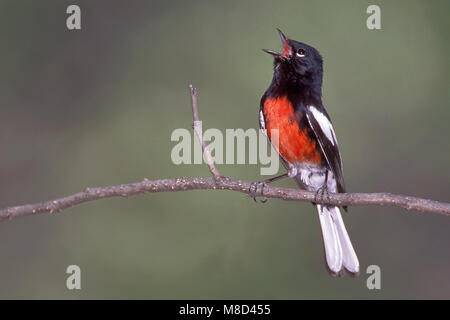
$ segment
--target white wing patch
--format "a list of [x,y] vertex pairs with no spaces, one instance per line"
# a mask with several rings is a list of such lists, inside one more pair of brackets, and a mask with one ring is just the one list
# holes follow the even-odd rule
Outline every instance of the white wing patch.
[[260,123],[261,129],[265,129],[263,130],[267,129],[265,127],[265,123],[264,116],[262,111],[260,111]]
[[332,124],[324,114],[318,110],[313,106],[309,106],[309,108],[315,118],[319,124],[323,132],[328,139],[333,145],[337,144],[337,142]]

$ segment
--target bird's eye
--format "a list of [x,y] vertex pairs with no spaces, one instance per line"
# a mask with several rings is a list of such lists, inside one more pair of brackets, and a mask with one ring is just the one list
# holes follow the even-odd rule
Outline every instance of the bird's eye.
[[297,56],[302,57],[304,57],[306,53],[304,49],[298,49],[297,52]]

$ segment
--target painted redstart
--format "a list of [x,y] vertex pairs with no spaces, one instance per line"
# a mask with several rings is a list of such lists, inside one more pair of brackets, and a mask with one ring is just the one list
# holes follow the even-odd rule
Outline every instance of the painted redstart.
[[[278,29],[284,50],[280,53],[264,49],[262,50],[274,56],[274,74],[271,84],[262,97],[260,107],[260,125],[271,141],[273,129],[278,130],[278,146],[272,142],[288,172],[286,176],[293,178],[300,188],[316,192],[316,195],[323,194],[329,191],[342,193],[346,191],[343,174],[342,163],[335,132],[330,119],[322,103],[323,59],[316,49],[306,44],[289,39]],[[326,264],[327,268],[332,275],[341,275],[344,269],[354,275],[359,274],[359,262],[345,227],[338,207],[315,204],[318,213],[323,239]]]

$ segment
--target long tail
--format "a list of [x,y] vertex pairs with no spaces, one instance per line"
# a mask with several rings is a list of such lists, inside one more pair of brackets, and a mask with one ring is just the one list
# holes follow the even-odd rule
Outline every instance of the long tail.
[[316,205],[319,216],[324,244],[326,264],[331,274],[335,275],[340,274],[343,268],[356,276],[359,272],[359,262],[347,232],[338,207],[329,207],[320,205]]

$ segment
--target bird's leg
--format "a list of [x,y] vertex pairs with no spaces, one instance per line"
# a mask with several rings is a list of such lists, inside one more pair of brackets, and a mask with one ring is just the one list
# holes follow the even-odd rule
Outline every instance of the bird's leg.
[[285,173],[285,174],[274,177],[261,181],[260,182],[267,184],[280,180],[281,180],[288,177],[288,173]]
[[[289,173],[285,173],[285,174],[267,179],[262,181],[252,182],[249,189],[250,195],[256,203],[256,198],[258,189],[261,185],[261,189],[260,193],[262,196],[264,189],[264,187],[273,182],[276,181],[289,177]],[[267,198],[264,197],[261,201],[263,203],[267,202]]]
[[315,200],[316,202],[320,201],[324,199],[324,194],[329,200],[328,182],[328,170],[326,170],[325,177],[325,181],[322,186],[318,189],[317,190],[315,196]]

